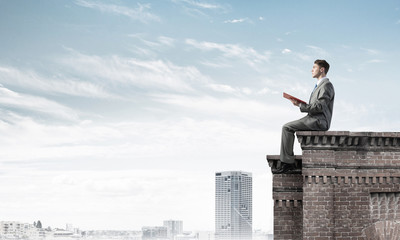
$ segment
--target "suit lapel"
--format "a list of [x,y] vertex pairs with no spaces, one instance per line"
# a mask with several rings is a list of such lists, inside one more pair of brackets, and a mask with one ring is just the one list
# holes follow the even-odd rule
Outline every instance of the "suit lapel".
[[324,78],[326,79],[323,79],[319,85],[315,89],[312,93],[309,100],[309,104],[311,104],[311,100],[313,99],[314,95],[316,95],[317,92],[322,86],[323,85],[328,81],[330,80],[328,78]]

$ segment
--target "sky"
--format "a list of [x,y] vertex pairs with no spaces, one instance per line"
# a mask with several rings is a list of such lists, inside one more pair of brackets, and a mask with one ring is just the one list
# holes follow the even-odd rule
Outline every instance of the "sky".
[[[168,219],[183,220],[184,230],[214,230],[215,171],[245,171],[253,173],[253,229],[273,231],[273,210],[271,173],[265,158],[266,154],[279,154],[281,128],[284,123],[301,118],[305,114],[281,96],[285,92],[307,101],[316,81],[310,76],[314,59],[326,59],[331,65],[328,75],[336,91],[331,131],[399,131],[400,113],[398,109],[400,37],[400,1],[347,1],[343,0],[333,1],[245,1],[187,0],[142,1],[104,0],[60,0],[14,1],[0,0],[0,190],[0,220],[31,222],[41,220],[43,226],[62,227],[69,223],[86,230],[93,229],[139,230],[144,226],[158,226]],[[302,154],[296,142],[295,153]]]

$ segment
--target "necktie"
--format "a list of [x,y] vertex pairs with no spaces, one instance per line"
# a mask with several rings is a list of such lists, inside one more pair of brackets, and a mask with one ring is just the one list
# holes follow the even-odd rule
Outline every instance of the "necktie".
[[317,87],[317,84],[315,84],[315,86],[312,92],[313,93]]
[[311,102],[311,98],[314,92],[317,87],[317,84],[315,84],[315,86],[310,96],[309,102]]

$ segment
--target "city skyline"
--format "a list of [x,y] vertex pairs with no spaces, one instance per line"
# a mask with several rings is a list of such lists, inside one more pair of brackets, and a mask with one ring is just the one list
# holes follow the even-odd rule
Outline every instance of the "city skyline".
[[[258,1],[194,0],[138,1],[104,0],[15,1],[0,0],[0,190],[0,216],[5,219],[27,222],[38,218],[51,225],[61,226],[66,222],[72,222],[83,229],[136,229],[172,218],[184,220],[187,230],[214,230],[215,171],[243,171],[253,173],[253,229],[272,231],[272,217],[271,175],[265,156],[279,153],[281,128],[284,123],[305,116],[281,95],[285,92],[307,101],[315,83],[310,74],[314,59],[326,59],[331,65],[328,75],[335,88],[336,96],[331,131],[399,131],[400,117],[395,97],[400,86],[397,73],[400,35],[400,2],[393,0],[383,2],[367,1]],[[295,154],[302,153],[296,141]]]

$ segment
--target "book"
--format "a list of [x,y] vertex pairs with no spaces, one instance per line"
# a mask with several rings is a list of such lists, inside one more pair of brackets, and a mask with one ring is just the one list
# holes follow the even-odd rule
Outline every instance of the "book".
[[306,102],[293,96],[291,96],[291,95],[284,92],[283,95],[283,97],[288,99],[290,100],[292,99],[298,101],[300,103],[308,104]]

